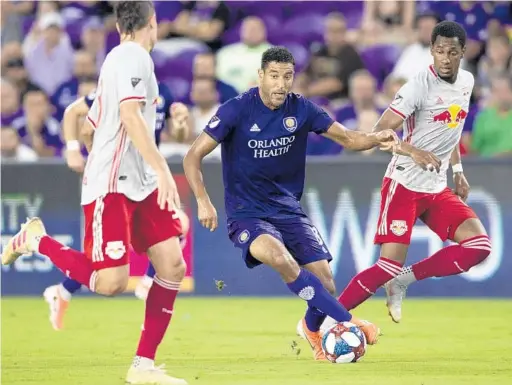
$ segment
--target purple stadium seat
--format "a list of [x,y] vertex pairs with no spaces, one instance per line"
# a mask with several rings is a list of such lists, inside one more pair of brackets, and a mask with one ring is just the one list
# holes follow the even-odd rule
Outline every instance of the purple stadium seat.
[[168,86],[172,93],[176,101],[182,102],[188,99],[188,95],[190,91],[190,84],[189,80],[177,77],[169,77],[162,80],[164,84]]
[[378,45],[376,46],[369,47],[361,51],[361,56],[366,67],[371,74],[377,79],[379,88],[381,87],[386,77],[390,74],[394,67],[394,66],[400,55],[401,51],[400,47],[392,45]]
[[35,19],[33,16],[28,16],[23,18],[22,27],[22,31],[23,35],[27,35],[30,31],[32,25]]
[[67,23],[65,27],[66,31],[70,38],[71,42],[73,46],[77,46],[80,42],[83,25],[80,21],[76,20],[75,21],[71,21]]
[[324,20],[324,16],[319,14],[308,14],[306,15],[299,15],[285,22],[282,28],[282,33],[286,36],[288,36],[295,41],[300,41],[308,45],[315,41],[323,41]]
[[226,31],[222,36],[222,41],[224,45],[226,45],[236,43],[240,41],[240,32],[241,22],[238,22],[236,25]]
[[182,8],[182,3],[175,1],[154,1],[157,18],[158,23],[162,20],[174,20]]
[[120,40],[119,35],[117,31],[111,31],[107,34],[106,41],[106,46],[107,52],[108,52],[117,45],[119,44]]

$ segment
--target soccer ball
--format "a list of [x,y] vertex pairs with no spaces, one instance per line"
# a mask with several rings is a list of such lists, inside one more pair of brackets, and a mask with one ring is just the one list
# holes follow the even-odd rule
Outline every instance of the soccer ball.
[[327,359],[333,363],[349,363],[359,361],[364,355],[366,351],[366,339],[364,334],[358,326],[349,322],[342,322],[334,325],[326,331],[322,338],[322,347]]

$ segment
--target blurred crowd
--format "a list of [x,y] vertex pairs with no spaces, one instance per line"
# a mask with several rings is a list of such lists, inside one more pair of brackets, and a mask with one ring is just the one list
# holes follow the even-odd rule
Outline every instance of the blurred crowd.
[[[159,24],[159,41],[152,54],[162,93],[160,105],[168,109],[173,101],[180,101],[190,106],[190,133],[183,143],[175,143],[172,135],[163,135],[162,151],[169,155],[181,154],[202,130],[220,104],[259,83],[257,73],[262,52],[272,45],[285,45],[296,57],[295,91],[307,96],[320,105],[334,118],[352,130],[370,130],[401,86],[417,72],[432,63],[429,47],[432,30],[439,20],[455,20],[466,28],[468,39],[463,67],[475,75],[476,82],[461,144],[462,153],[488,157],[512,155],[512,3],[503,1],[433,1],[381,2],[365,1],[343,2],[305,1],[161,1],[155,3]],[[113,1],[7,1],[1,1],[1,157],[31,162],[42,157],[62,156],[64,148],[60,122],[66,107],[76,99],[94,91],[99,70],[107,52],[119,42],[113,14]],[[347,154],[339,145],[312,133],[309,139],[308,153],[312,156]]]

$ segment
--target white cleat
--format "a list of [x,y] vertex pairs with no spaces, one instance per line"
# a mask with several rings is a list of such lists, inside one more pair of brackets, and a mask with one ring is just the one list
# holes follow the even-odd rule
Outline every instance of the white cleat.
[[163,368],[164,364],[155,368],[153,361],[142,357],[137,357],[141,361],[136,365],[132,365],[128,371],[126,378],[126,383],[130,384],[139,385],[188,385],[187,381],[169,376]]
[[22,255],[29,255],[37,251],[40,238],[46,235],[46,233],[44,225],[40,218],[35,217],[28,220],[25,223],[21,225],[21,230],[9,240],[2,253],[2,264],[7,265],[12,264],[16,259]]
[[143,301],[145,301],[146,300],[150,289],[152,285],[153,281],[152,279],[146,276],[142,277],[144,278],[141,278],[135,289],[134,293],[137,298]]
[[50,312],[49,320],[54,330],[58,331],[63,329],[63,322],[67,309],[69,305],[69,300],[66,300],[62,295],[59,288],[59,285],[54,285],[46,288],[43,294],[44,299],[48,303]]
[[385,284],[384,286],[386,293],[386,305],[388,309],[388,312],[392,319],[396,323],[400,323],[402,316],[402,302],[406,295],[407,285],[402,283],[397,279],[395,278]]
[[296,332],[297,336],[298,336],[303,339],[306,340],[306,337],[304,332],[302,319],[300,319],[298,323],[296,328]]

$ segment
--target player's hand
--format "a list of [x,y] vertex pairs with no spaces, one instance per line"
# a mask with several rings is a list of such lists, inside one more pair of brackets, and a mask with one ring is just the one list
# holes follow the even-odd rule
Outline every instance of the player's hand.
[[213,231],[218,227],[218,223],[217,212],[215,208],[208,197],[204,198],[198,200],[198,218],[202,226],[203,226],[211,231]]
[[411,157],[416,164],[420,166],[424,170],[428,171],[432,171],[436,170],[439,174],[442,162],[439,158],[430,152],[415,148],[411,153]]
[[452,191],[461,198],[464,203],[467,199],[469,194],[470,188],[469,184],[463,173],[458,172],[453,175],[455,187],[456,188]]
[[165,170],[157,174],[158,182],[158,197],[157,199],[160,209],[165,210],[167,206],[167,211],[175,211],[181,208],[181,204],[176,184],[169,170]]
[[74,150],[67,150],[65,155],[66,157],[66,161],[69,168],[76,172],[81,173],[84,171],[85,164],[85,160],[80,151]]
[[181,124],[186,122],[189,116],[189,112],[187,107],[182,103],[178,102],[171,104],[170,110],[172,119]]
[[379,142],[379,148],[383,151],[388,151],[392,150],[394,152],[395,148],[400,144],[400,140],[398,136],[394,130],[387,129],[389,130],[384,130],[377,133],[376,134],[376,138]]

